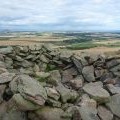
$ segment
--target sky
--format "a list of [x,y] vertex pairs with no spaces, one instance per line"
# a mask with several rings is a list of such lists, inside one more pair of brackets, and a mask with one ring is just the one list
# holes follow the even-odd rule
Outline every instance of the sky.
[[1,0],[0,3],[0,30],[5,30],[22,31],[20,30],[29,31],[109,31],[120,30],[120,0]]

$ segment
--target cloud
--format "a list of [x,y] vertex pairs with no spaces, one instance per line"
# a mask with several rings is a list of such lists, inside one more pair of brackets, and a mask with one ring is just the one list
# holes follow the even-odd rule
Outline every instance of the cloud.
[[6,0],[2,1],[1,0],[0,9],[0,25],[1,29],[11,28],[12,29],[26,29],[30,30],[34,29],[39,30],[39,29],[44,30],[80,30],[87,29],[91,30],[98,29],[106,29],[110,30],[115,29],[120,29],[120,1],[118,0],[85,0],[87,1],[79,0],[33,0],[10,0],[4,1]]

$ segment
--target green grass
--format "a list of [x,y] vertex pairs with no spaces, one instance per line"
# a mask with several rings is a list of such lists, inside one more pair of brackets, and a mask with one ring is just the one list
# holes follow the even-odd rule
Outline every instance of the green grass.
[[93,42],[82,42],[84,43],[73,44],[69,46],[67,46],[68,49],[77,50],[88,49],[93,48],[99,46],[96,44],[91,43]]
[[84,42],[80,43],[69,45],[68,44],[67,49],[76,50],[80,50],[93,48],[98,47],[115,47],[113,48],[117,47],[120,47],[120,42],[118,42],[111,44],[100,44],[92,42]]

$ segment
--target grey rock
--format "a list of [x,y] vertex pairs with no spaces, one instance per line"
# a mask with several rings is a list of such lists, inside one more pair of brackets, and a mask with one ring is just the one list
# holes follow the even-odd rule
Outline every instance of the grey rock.
[[42,106],[37,105],[32,102],[28,100],[24,99],[24,97],[19,94],[14,94],[14,95],[11,100],[13,101],[14,105],[14,107],[15,105],[18,110],[26,111],[30,110],[28,111],[35,110],[36,110],[40,108]]
[[42,55],[44,54],[40,55],[40,60],[45,63],[49,63],[49,59],[44,55]]
[[90,82],[95,81],[94,71],[94,67],[92,66],[85,66],[82,71],[82,73],[86,81]]
[[103,120],[113,120],[113,116],[112,112],[108,110],[108,109],[103,106],[98,106],[98,113],[99,117]]
[[7,72],[8,72],[8,70],[4,68],[1,68],[0,66],[0,74]]
[[38,80],[38,81],[42,82],[46,82],[49,77],[50,77],[50,73],[46,72],[37,72],[35,73]]
[[83,66],[81,62],[81,61],[74,57],[71,57],[72,60],[77,69],[79,73],[82,73]]
[[119,63],[120,65],[120,59],[113,59],[109,61],[106,63],[106,64],[108,68],[108,69],[118,65]]
[[38,116],[40,120],[68,120],[63,118],[62,117],[62,116],[64,112],[62,109],[58,108],[44,107],[43,108],[38,110],[35,112],[37,116]]
[[46,81],[49,83],[50,83],[54,85],[59,85],[57,84],[61,82],[61,76],[59,70],[52,70],[54,71],[50,71],[50,76],[48,80]]
[[7,85],[0,85],[0,103],[4,102],[3,101],[3,94],[5,90],[6,86]]
[[103,86],[102,82],[96,82],[94,83],[90,83],[86,84],[83,88],[84,91],[91,96],[91,97],[99,102],[107,102],[109,98],[110,94],[104,89],[103,90]]
[[78,75],[78,74],[75,68],[73,67],[68,69],[67,69],[61,72],[62,77],[62,81],[63,83],[68,82]]
[[24,112],[19,111],[14,109],[10,109],[12,110],[7,111],[4,115],[2,119],[3,120],[27,120],[27,114]]
[[119,110],[120,106],[120,94],[115,94],[117,95],[114,95],[110,97],[110,101],[107,103],[106,104],[108,108],[109,106],[109,108],[112,112],[113,114],[119,117],[120,117],[120,108]]
[[28,67],[32,67],[33,66],[32,62],[30,62],[26,60],[24,60],[23,62],[22,60],[21,66],[27,68]]
[[50,98],[48,98],[46,102],[49,106],[60,108],[61,108],[61,102],[54,100]]
[[5,48],[1,48],[0,51],[1,54],[8,54],[12,53],[13,49],[12,47],[9,47]]
[[45,90],[40,84],[38,81],[32,78],[27,75],[21,75],[17,76],[10,84],[10,87],[13,92],[16,93],[18,92],[26,99],[33,102],[34,103],[40,105],[44,105],[46,98],[47,100],[47,95]]
[[51,98],[55,100],[58,100],[60,98],[60,94],[57,92],[55,88],[52,88],[46,87],[47,95]]
[[6,83],[12,81],[15,76],[16,76],[15,73],[10,73],[7,72],[0,74],[0,82],[1,84]]
[[81,117],[82,120],[99,120],[99,117],[97,115],[97,107],[96,109],[97,104],[95,100],[89,98],[89,96],[85,95],[83,95],[82,98],[80,105],[79,110]]
[[71,101],[72,102],[76,100],[78,96],[78,93],[76,91],[65,88],[62,84],[59,84],[56,88],[59,93],[60,93],[61,97],[61,101],[64,103],[68,102],[66,101]]
[[109,91],[113,94],[120,94],[120,87],[117,87],[111,84],[108,84],[107,87]]
[[82,76],[79,76],[75,78],[71,80],[70,79],[70,84],[72,87],[72,88],[77,90],[81,88],[82,88],[84,80]]

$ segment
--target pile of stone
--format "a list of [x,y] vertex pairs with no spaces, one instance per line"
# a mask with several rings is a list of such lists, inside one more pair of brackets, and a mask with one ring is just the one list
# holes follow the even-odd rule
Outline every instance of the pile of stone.
[[112,56],[108,56],[102,55],[94,56],[84,55],[80,56],[73,54],[62,52],[56,49],[51,49],[51,47],[47,45],[37,45],[35,46],[16,46],[4,48],[0,49],[0,120],[120,120],[120,54]]

